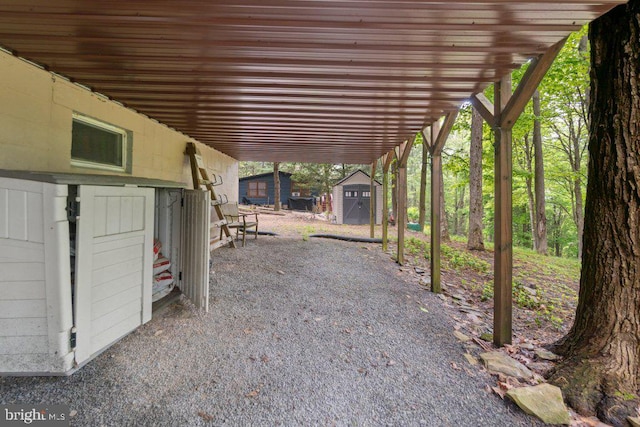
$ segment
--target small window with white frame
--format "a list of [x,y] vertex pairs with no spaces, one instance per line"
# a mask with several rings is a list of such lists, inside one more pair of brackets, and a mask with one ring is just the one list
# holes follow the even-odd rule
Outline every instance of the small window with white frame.
[[113,125],[79,114],[73,114],[72,135],[71,162],[73,166],[110,170],[118,172],[130,172],[131,132]]

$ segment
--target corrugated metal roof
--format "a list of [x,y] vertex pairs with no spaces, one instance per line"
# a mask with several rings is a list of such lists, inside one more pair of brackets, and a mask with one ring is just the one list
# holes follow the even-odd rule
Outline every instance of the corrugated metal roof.
[[0,45],[21,56],[47,67],[241,160],[369,163],[494,81],[563,38],[566,34],[623,2],[579,0],[530,1],[486,0],[459,1],[259,0],[225,1],[181,0],[102,0],[0,0]]

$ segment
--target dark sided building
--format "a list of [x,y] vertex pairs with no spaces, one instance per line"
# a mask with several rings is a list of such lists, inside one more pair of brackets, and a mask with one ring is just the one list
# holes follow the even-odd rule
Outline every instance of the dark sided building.
[[[274,203],[275,196],[274,177],[273,171],[261,174],[245,177],[239,179],[239,202],[243,204],[270,205]],[[291,173],[280,171],[280,190],[281,204],[285,206],[292,195],[292,188]]]

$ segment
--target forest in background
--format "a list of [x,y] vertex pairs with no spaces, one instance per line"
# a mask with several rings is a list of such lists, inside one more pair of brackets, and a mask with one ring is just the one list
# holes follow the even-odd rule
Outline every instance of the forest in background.
[[[589,53],[585,28],[571,35],[538,89],[538,96],[531,101],[513,129],[513,242],[515,246],[534,249],[555,256],[580,258],[586,187],[589,85]],[[471,163],[472,116],[473,110],[470,104],[465,104],[461,109],[454,127],[442,153],[446,231],[449,235],[467,238],[469,230],[470,194],[473,187],[481,189],[482,238],[489,243],[493,239],[494,180],[493,134],[486,123],[482,123],[481,170],[474,174]],[[279,170],[294,173],[292,179],[303,187],[315,189],[319,193],[329,193],[334,184],[355,170],[361,169],[369,173],[372,165],[280,163]],[[411,222],[419,222],[420,185],[423,168],[423,138],[418,134],[407,165],[408,185],[407,199],[408,217]],[[274,163],[240,162],[240,177],[273,171]],[[426,224],[428,224],[430,192],[429,173],[426,173]],[[512,73],[514,88],[526,70],[526,65]],[[484,91],[489,99],[493,100],[493,86]],[[377,167],[376,179],[382,180],[381,167]],[[541,233],[545,233],[546,241],[542,241]],[[541,149],[536,154],[536,145]]]

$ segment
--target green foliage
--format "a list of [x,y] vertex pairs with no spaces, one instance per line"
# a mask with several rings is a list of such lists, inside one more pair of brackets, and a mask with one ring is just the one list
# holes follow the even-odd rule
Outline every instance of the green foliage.
[[482,273],[488,272],[490,268],[490,264],[480,258],[465,250],[460,250],[452,246],[442,244],[441,247],[443,257],[451,268],[458,269],[462,269],[466,268]]
[[[519,281],[514,281],[512,285],[512,290],[513,300],[516,305],[522,308],[529,309],[537,309],[541,307],[541,301],[540,303],[541,296],[540,292],[536,290],[531,291],[531,288],[529,288]],[[482,302],[493,298],[494,291],[493,286],[493,282],[489,281],[484,284],[481,297]]]
[[411,255],[427,259],[430,259],[430,246],[428,242],[422,240],[415,237],[410,236],[405,239],[405,250]]
[[418,222],[419,218],[419,208],[415,206],[414,206],[407,208],[407,213],[409,221],[412,222]]

